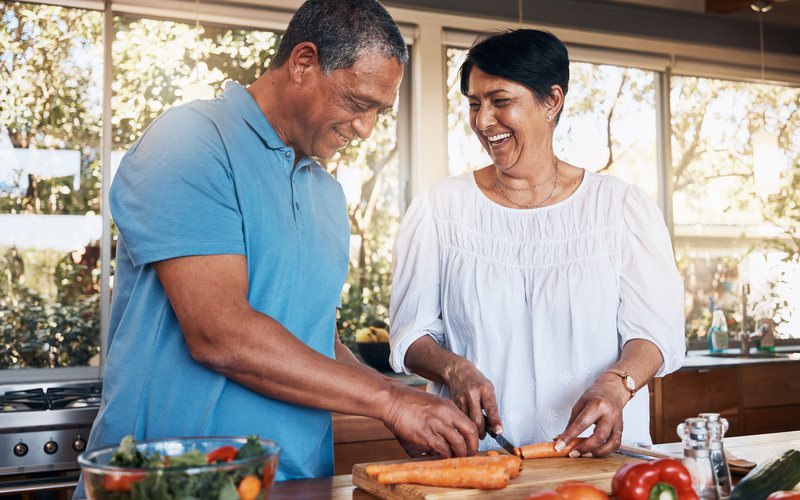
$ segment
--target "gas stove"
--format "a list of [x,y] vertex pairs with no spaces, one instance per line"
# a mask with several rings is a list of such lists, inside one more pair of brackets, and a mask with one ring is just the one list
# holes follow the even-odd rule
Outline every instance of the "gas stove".
[[94,382],[79,381],[74,383],[62,382],[42,384],[28,384],[0,385],[0,477],[14,475],[47,472],[78,470],[77,456],[84,451],[91,427],[100,405],[102,384],[98,381]]

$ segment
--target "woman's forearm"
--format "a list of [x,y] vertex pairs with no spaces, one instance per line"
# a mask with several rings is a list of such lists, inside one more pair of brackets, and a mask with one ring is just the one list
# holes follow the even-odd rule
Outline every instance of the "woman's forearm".
[[413,342],[406,352],[404,363],[413,372],[429,380],[443,384],[449,385],[451,376],[456,369],[468,361],[464,358],[443,348],[430,335],[425,335]]
[[623,347],[619,361],[612,367],[616,369],[625,371],[632,376],[637,385],[636,390],[647,385],[658,371],[662,365],[664,361],[661,351],[658,346],[649,340],[641,339],[634,339],[627,342]]

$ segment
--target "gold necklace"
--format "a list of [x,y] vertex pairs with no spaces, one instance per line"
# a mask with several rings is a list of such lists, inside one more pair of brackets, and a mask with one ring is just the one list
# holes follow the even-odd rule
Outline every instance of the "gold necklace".
[[[515,189],[500,182],[499,178],[495,176],[495,185],[498,192],[502,198],[517,208],[528,209],[539,208],[545,204],[554,195],[557,185],[558,175],[559,171],[558,166],[558,161],[557,158],[554,167],[554,172],[546,182],[554,179],[553,188],[547,196],[538,202],[532,205],[518,203],[514,201],[506,194],[505,190],[514,191],[525,191],[529,189],[533,189],[533,187],[525,189]],[[534,187],[543,185],[545,183],[541,183]]]
[[520,192],[529,190],[533,190],[544,185],[549,183],[557,175],[558,171],[558,158],[556,157],[554,164],[554,169],[553,174],[545,180],[535,185],[523,188],[517,188],[506,184],[499,180],[499,177],[496,175],[497,182],[504,190],[514,192]]

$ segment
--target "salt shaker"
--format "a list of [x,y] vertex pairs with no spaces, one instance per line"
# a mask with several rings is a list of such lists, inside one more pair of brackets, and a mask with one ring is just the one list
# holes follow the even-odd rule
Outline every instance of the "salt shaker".
[[698,416],[706,420],[709,433],[709,445],[710,457],[715,478],[718,497],[723,500],[728,498],[731,495],[732,481],[730,472],[724,452],[723,441],[724,435],[728,429],[728,420],[715,413],[702,413]]
[[710,456],[709,441],[709,432],[706,418],[689,418],[683,423],[678,425],[677,432],[684,444],[684,457],[682,462],[689,472],[692,478],[692,486],[700,500],[719,500]]

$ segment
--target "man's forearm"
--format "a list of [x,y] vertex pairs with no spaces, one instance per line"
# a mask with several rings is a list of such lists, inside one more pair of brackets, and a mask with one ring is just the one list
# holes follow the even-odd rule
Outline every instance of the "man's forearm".
[[359,360],[349,348],[340,341],[338,339],[338,333],[334,345],[335,359],[340,362],[359,368],[365,376],[373,377],[377,377],[385,381],[392,383],[397,383],[398,381],[379,372],[367,366]]
[[226,351],[210,363],[205,363],[212,369],[257,392],[273,398],[300,405],[346,413],[364,415],[381,419],[396,386],[388,383],[382,375],[363,366],[351,353],[347,354],[339,348],[336,353],[337,359],[333,360],[315,351],[304,344],[273,319],[253,310],[241,321],[231,323],[239,326],[217,336],[220,340],[215,348]]

